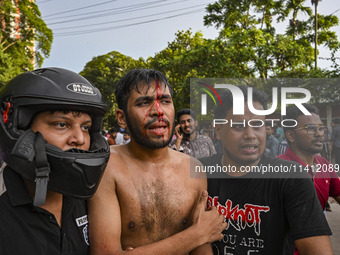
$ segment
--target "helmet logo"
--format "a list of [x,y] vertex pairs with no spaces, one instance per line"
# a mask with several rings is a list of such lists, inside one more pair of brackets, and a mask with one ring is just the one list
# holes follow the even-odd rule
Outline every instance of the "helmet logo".
[[92,87],[88,85],[80,83],[70,83],[72,84],[68,84],[66,88],[70,91],[73,92],[81,94],[92,95],[96,95],[96,93]]

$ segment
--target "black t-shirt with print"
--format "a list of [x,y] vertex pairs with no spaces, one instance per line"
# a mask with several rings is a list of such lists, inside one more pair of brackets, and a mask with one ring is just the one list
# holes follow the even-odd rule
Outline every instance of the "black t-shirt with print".
[[[220,214],[224,214],[229,225],[227,229],[223,231],[224,237],[222,240],[212,243],[214,254],[242,255],[255,254],[264,254],[273,255],[284,254],[284,245],[288,232],[294,240],[306,237],[322,235],[330,235],[331,233],[318,201],[312,181],[306,173],[306,178],[292,178],[294,174],[288,173],[280,174],[274,178],[269,178],[265,175],[261,178],[250,178],[255,177],[253,173],[249,173],[242,177],[214,178],[208,178],[208,183],[209,203],[214,206],[217,206]],[[295,163],[289,161],[263,156],[258,165],[284,165],[288,166]],[[209,158],[201,159],[204,166],[220,164],[222,155],[220,154]]]

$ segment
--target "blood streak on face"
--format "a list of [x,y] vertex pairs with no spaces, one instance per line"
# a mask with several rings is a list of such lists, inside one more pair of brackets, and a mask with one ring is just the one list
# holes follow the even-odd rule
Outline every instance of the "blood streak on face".
[[[162,117],[162,111],[159,100],[163,94],[161,93],[161,89],[160,85],[159,80],[158,80],[154,82],[156,82],[156,90],[155,88],[156,94],[156,99],[150,107],[148,111],[146,113],[142,123],[142,128],[146,126],[145,125],[146,119],[150,112],[153,108],[154,107],[156,107],[156,110],[158,114],[158,120],[160,121]],[[162,138],[163,142],[165,142],[165,138],[163,133]],[[147,131],[145,128],[144,130],[144,134],[145,136]]]
[[162,95],[160,92],[160,88],[161,90],[159,83],[159,81],[157,81],[156,84],[156,95],[157,97],[155,102],[156,106],[156,109],[158,113],[158,119],[160,119],[161,115],[162,115],[160,106],[159,99]]
[[[161,90],[159,82],[159,80],[157,80],[156,83],[156,97],[157,95],[155,103],[156,109],[158,113],[158,118],[160,121],[162,114],[162,109],[160,108],[160,104],[159,99],[160,99],[162,95],[160,91]],[[165,142],[164,133],[162,136],[163,143]]]

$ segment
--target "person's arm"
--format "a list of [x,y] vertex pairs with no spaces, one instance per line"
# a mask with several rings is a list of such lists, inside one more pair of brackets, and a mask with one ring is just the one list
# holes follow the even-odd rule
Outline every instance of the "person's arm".
[[296,247],[302,255],[306,254],[311,255],[317,254],[324,255],[333,254],[329,238],[331,231],[328,225],[317,196],[313,182],[306,172],[297,174],[301,178],[290,178],[286,180],[285,196],[284,201],[286,214],[287,216],[290,228],[290,235],[295,242]]
[[212,248],[210,243],[206,243],[208,244],[205,244],[197,248],[190,253],[190,255],[213,255],[213,253]]
[[207,199],[207,191],[202,192],[194,212],[193,221],[193,225],[183,231],[165,239],[154,243],[139,247],[132,247],[132,251],[123,251],[121,244],[121,219],[120,208],[115,189],[115,184],[109,170],[107,168],[100,184],[94,196],[89,202],[89,224],[90,246],[92,255],[105,254],[109,255],[123,254],[127,252],[132,255],[135,254],[146,254],[150,255],[155,254],[172,254],[177,255],[182,254],[186,254],[197,247],[206,243],[221,239],[224,236],[220,233],[227,227],[227,223],[221,223],[225,220],[218,212],[216,208],[210,211],[205,211]]
[[107,138],[109,139],[107,140],[109,145],[116,145],[116,143],[114,139],[112,138],[114,137],[109,137],[111,138]]
[[333,255],[333,251],[332,250],[329,236],[316,236],[312,237],[304,238],[296,240],[295,239],[295,244],[299,252],[299,254],[304,255]]
[[333,197],[340,205],[340,180],[338,176],[337,175],[336,170],[338,166],[332,165],[330,162],[326,161],[326,163],[330,166],[328,167],[332,167],[330,170],[330,168],[328,169],[330,177],[329,195],[329,196]]

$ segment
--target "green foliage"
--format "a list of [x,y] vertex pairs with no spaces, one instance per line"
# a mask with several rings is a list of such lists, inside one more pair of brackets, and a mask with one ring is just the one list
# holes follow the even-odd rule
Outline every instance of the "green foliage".
[[200,31],[193,34],[191,30],[185,31],[177,31],[174,41],[170,42],[167,48],[161,51],[148,59],[148,63],[150,67],[161,71],[166,74],[174,90],[175,109],[186,108],[190,107],[190,99],[188,96],[190,92],[190,78],[223,77],[246,77],[253,76],[254,70],[247,65],[247,61],[254,53],[251,48],[240,52],[240,48],[244,47],[248,44],[253,42],[249,36],[262,40],[261,36],[251,34],[254,32],[249,30],[249,34],[243,35],[244,42],[236,45],[228,44],[222,40],[218,39],[213,40],[205,39]]
[[93,58],[90,62],[88,62],[85,66],[83,70],[80,74],[82,75],[90,81],[97,87],[99,88],[101,92],[104,96],[109,108],[108,114],[106,116],[104,120],[104,126],[110,128],[117,124],[116,119],[115,113],[117,108],[117,104],[115,100],[114,92],[117,85],[119,81],[125,74],[125,73],[134,68],[144,68],[145,64],[143,59],[135,60],[132,58],[115,51]]
[[0,44],[0,88],[5,85],[5,83],[9,81],[12,77],[12,75],[10,74],[16,73],[16,69],[14,65],[13,64],[14,62],[10,55],[7,54],[2,51],[2,47]]
[[[266,79],[270,76],[275,76],[283,72],[294,72],[303,68],[310,70],[314,63],[315,20],[310,7],[305,6],[305,0],[245,0],[239,1],[223,0],[219,0],[214,3],[208,5],[206,9],[207,13],[204,17],[204,24],[207,26],[214,26],[220,30],[219,39],[226,42],[226,47],[231,50],[237,65],[252,67],[251,74]],[[339,49],[339,42],[335,32],[330,29],[339,24],[338,18],[334,15],[322,15],[318,14],[318,45],[322,45],[331,50],[332,56],[333,66],[336,67],[336,54]],[[288,24],[284,34],[278,34],[272,22],[274,19],[280,23],[286,22]],[[308,18],[305,20],[298,20],[299,14],[307,14]]]
[[[16,1],[4,0],[0,4],[0,61],[1,65],[0,69],[1,73],[0,78],[0,85],[5,84],[10,79],[24,71],[30,70],[34,70],[34,62],[41,66],[45,57],[48,57],[51,49],[53,38],[52,30],[48,28],[43,20],[42,20],[40,11],[35,3],[28,0],[20,0]],[[19,22],[18,32],[19,38],[14,37],[15,31],[12,25],[17,12],[16,7],[21,14],[17,17]],[[15,1],[16,6],[12,5]]]
[[[336,33],[330,29],[339,24],[338,18],[333,15],[318,15],[318,44],[328,48],[331,53],[332,66],[329,70],[313,69],[315,32],[314,27],[315,21],[312,9],[305,5],[305,0],[219,0],[207,6],[204,21],[205,26],[215,26],[220,32],[217,39],[205,39],[201,32],[194,33],[190,30],[177,32],[173,41],[169,42],[167,47],[145,61],[141,59],[137,61],[116,52],[101,56],[94,59],[85,66],[84,72],[88,78],[101,88],[102,92],[106,95],[111,108],[109,123],[114,121],[115,101],[112,95],[114,87],[125,72],[119,72],[117,68],[121,68],[125,71],[134,67],[144,67],[158,69],[167,76],[174,90],[174,103],[177,110],[189,107],[196,102],[190,102],[190,78],[241,78],[245,81],[255,78],[262,78],[264,89],[270,92],[273,78],[324,78],[340,76],[340,67],[338,54],[340,46]],[[340,93],[335,85],[329,84],[319,93],[314,95],[316,101],[320,102],[324,99],[331,98],[334,102]],[[284,33],[277,33],[273,21],[288,24]],[[302,86],[318,91],[314,85],[303,83]],[[308,17],[304,20],[300,20],[301,14]]]

